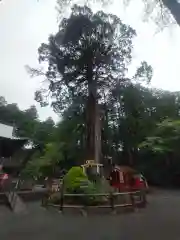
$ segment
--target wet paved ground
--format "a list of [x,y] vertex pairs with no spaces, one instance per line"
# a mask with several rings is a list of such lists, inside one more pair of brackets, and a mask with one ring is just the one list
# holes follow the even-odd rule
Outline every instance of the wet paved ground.
[[180,191],[158,191],[149,196],[149,204],[145,210],[141,210],[137,213],[130,213],[125,215],[113,216],[92,216],[87,218],[79,216],[61,216],[58,212],[42,210],[37,203],[32,203],[28,205],[29,213],[24,215],[14,215],[6,208],[2,206],[0,208],[0,239],[9,240],[54,240],[58,239],[69,240],[78,240],[82,239],[93,240],[152,240],[152,239],[159,240],[180,240]]

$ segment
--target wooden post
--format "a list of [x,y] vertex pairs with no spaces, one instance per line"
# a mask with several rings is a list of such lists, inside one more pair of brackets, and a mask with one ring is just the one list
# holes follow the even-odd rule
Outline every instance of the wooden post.
[[62,179],[62,182],[60,192],[60,205],[59,212],[63,213],[61,212],[63,212],[64,198],[64,182]]
[[47,191],[42,199],[41,206],[45,208],[47,208],[49,196],[49,191]]
[[112,193],[110,193],[110,205],[112,210],[112,214],[115,214],[114,199],[114,194]]
[[46,208],[48,204],[48,200],[51,194],[52,186],[52,179],[51,178],[47,178],[46,180],[46,184],[47,192],[46,191],[45,195],[42,200],[42,206]]
[[141,199],[142,207],[145,207],[147,203],[146,194],[144,190],[141,190],[141,194],[140,192],[141,196]]
[[84,195],[82,198],[83,202],[82,200],[83,204],[83,206],[81,210],[82,215],[85,217],[87,217],[87,214],[88,202],[87,203],[88,199],[87,200],[88,197]]
[[134,210],[136,209],[136,205],[134,199],[133,192],[131,192],[130,195],[131,203]]

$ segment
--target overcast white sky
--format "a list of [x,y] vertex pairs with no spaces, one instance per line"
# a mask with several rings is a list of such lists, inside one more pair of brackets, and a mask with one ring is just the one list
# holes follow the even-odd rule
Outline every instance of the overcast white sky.
[[[41,120],[51,116],[57,121],[57,117],[50,108],[41,108],[34,100],[34,92],[39,86],[39,80],[35,78],[33,79],[29,77],[24,68],[26,64],[33,66],[37,66],[37,50],[41,42],[45,42],[49,34],[57,30],[57,13],[55,9],[56,0],[3,0],[0,4],[0,85],[0,95],[5,97],[9,103],[18,103],[19,107],[24,109],[35,103],[37,107]],[[146,60],[154,68],[154,73],[152,85],[161,88],[171,90],[180,90],[180,68],[179,64],[180,48],[180,27],[173,27],[155,35],[155,26],[151,23],[142,23],[141,6],[137,7],[139,0],[136,0],[136,7],[133,5],[126,10],[119,4],[120,0],[115,0],[114,4],[106,10],[112,12],[136,29],[138,35],[134,42],[135,46],[134,53],[134,67],[142,60]]]

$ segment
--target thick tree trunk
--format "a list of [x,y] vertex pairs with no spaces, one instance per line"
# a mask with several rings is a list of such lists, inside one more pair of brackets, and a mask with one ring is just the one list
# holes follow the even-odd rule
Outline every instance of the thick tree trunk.
[[95,119],[95,161],[98,163],[100,163],[101,155],[101,127],[100,112],[99,106],[100,105],[96,104],[95,111],[95,116],[96,114]]
[[175,19],[178,25],[180,26],[180,3],[177,2],[177,0],[162,0],[163,3],[165,7],[167,7]]
[[95,120],[96,112],[95,114],[96,104],[96,94],[97,90],[96,87],[96,83],[93,79],[93,66],[91,53],[90,51],[89,58],[89,62],[87,68],[87,73],[88,91],[88,97],[86,109],[86,132],[87,130],[86,137],[86,160],[94,160],[95,158]]
[[86,142],[86,160],[95,160],[95,121],[96,115],[95,111],[96,105],[96,101],[93,95],[91,93],[90,96],[88,98],[86,112],[87,113],[86,118],[86,127],[87,131]]
[[[101,149],[101,153],[105,158],[106,159],[110,156],[112,155],[111,146],[112,148],[112,139],[109,139],[109,134],[107,133],[109,133],[108,129],[109,131],[108,117],[108,113],[105,105],[104,112],[104,113],[102,117],[101,124],[101,146],[103,146],[103,149]],[[104,127],[104,131],[102,131],[102,124]]]
[[92,95],[90,95],[87,105],[87,120],[86,124],[87,128],[87,145],[86,160],[94,160],[98,163],[100,162],[101,156],[101,129],[100,116],[99,107],[96,101]]
[[93,78],[93,63],[89,62],[87,69],[88,90],[88,98],[86,111],[87,117],[86,121],[87,133],[87,152],[86,159],[89,160],[94,160],[98,163],[100,159],[101,145],[101,134],[100,119],[100,115],[97,98],[97,80]]

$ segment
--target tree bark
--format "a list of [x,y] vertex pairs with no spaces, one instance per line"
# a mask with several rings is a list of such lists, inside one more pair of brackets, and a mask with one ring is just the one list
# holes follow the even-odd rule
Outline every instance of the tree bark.
[[177,2],[177,0],[162,0],[163,3],[165,7],[167,7],[173,16],[179,26],[180,26],[180,3]]
[[89,55],[90,60],[87,67],[88,93],[88,98],[86,111],[87,115],[86,123],[87,131],[87,160],[94,160],[97,162],[101,161],[100,160],[101,150],[101,132],[100,119],[100,115],[97,97],[97,79],[93,77],[93,63],[92,61],[93,57],[91,52]]
[[95,161],[98,163],[100,163],[101,155],[101,124],[100,115],[100,111],[98,103],[96,103],[95,110]]
[[97,91],[96,87],[96,83],[93,79],[93,69],[92,54],[90,51],[89,56],[89,62],[87,66],[87,71],[86,76],[88,84],[88,96],[86,110],[86,132],[87,130],[86,137],[86,160],[94,160],[95,158],[95,124],[96,110],[95,112],[96,106],[96,95]]
[[95,160],[95,118],[96,116],[95,111],[96,105],[96,101],[93,95],[91,93],[89,97],[88,96],[86,111],[87,115],[86,116],[86,127],[87,131],[86,144],[86,160]]

